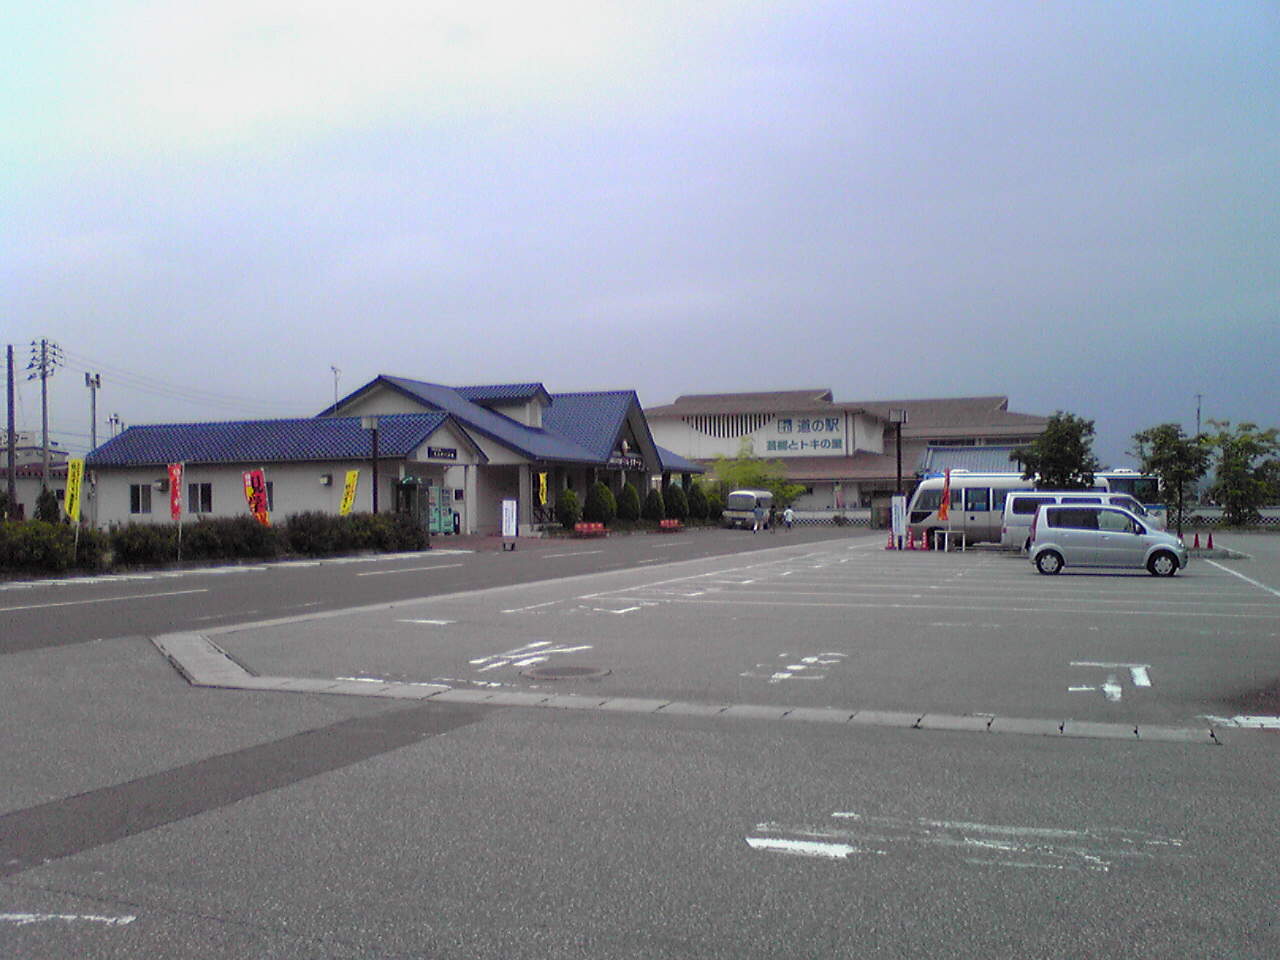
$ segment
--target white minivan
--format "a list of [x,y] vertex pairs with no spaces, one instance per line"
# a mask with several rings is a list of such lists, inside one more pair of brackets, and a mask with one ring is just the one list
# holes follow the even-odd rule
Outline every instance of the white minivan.
[[1153,529],[1164,529],[1163,518],[1153,514],[1129,494],[1092,491],[1057,491],[1039,490],[1011,492],[1005,501],[1001,530],[1000,545],[1004,549],[1026,551],[1030,544],[1030,528],[1039,506],[1050,504],[1104,504],[1128,510]]

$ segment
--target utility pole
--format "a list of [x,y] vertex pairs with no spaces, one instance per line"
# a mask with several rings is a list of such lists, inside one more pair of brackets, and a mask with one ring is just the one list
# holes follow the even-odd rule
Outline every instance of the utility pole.
[[8,344],[7,351],[7,487],[8,503],[7,516],[11,519],[17,519],[16,477],[15,395],[14,348]]
[[331,365],[330,369],[332,370],[334,385],[334,397],[333,416],[337,416],[338,394],[338,384],[341,371],[335,365]]
[[85,385],[90,391],[91,396],[90,425],[90,450],[95,449],[97,445],[96,436],[96,391],[101,388],[101,374],[90,374],[85,371]]
[[42,413],[42,473],[41,477],[42,491],[48,490],[49,470],[48,400],[47,381],[63,362],[62,352],[56,343],[43,338],[38,343],[31,341],[32,357],[27,368],[29,372],[27,379],[32,380],[38,377],[41,381]]
[[1202,394],[1196,394],[1195,397],[1197,403],[1196,414],[1196,437],[1199,437],[1201,432],[1201,408]]

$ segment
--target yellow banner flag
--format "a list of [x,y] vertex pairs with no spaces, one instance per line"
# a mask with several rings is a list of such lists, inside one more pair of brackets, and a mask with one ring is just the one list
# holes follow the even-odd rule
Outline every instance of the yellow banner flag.
[[360,472],[358,469],[347,471],[343,495],[340,508],[340,515],[345,516],[349,514],[353,506]]
[[539,505],[545,506],[547,502],[548,474],[545,472],[538,472],[538,495]]
[[85,463],[84,459],[69,459],[67,463],[68,469],[64,501],[64,510],[73,523],[78,523],[80,518],[81,492]]

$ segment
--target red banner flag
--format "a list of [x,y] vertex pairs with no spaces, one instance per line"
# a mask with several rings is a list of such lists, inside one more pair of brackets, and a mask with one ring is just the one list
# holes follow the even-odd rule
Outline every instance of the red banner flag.
[[242,473],[246,498],[250,511],[263,526],[270,526],[267,493],[264,471],[260,468]]
[[938,511],[938,517],[940,521],[945,521],[949,520],[950,482],[951,469],[946,469],[941,500]]
[[168,465],[169,488],[171,516],[174,522],[180,521],[183,507],[182,494],[182,488],[184,464],[179,462]]

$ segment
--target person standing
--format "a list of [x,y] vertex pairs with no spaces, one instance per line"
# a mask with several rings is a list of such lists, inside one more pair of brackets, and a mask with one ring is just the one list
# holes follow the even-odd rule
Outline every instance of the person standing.
[[794,519],[794,512],[791,506],[789,506],[784,509],[783,517],[786,528],[789,532],[792,528]]

